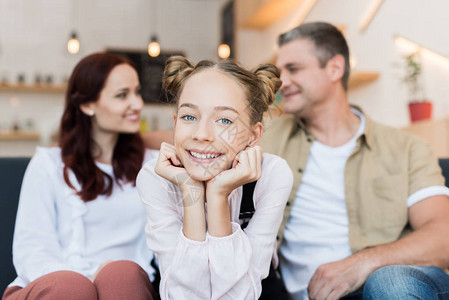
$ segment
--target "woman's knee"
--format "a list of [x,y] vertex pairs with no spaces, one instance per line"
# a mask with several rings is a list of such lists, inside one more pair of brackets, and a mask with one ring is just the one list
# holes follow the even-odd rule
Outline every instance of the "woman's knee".
[[61,271],[52,273],[51,279],[53,282],[51,288],[56,295],[60,295],[63,297],[55,298],[53,299],[97,299],[97,295],[96,290],[94,286],[90,280],[86,277],[76,272],[68,271]]
[[26,294],[26,299],[47,299],[51,300],[64,299],[70,300],[85,299],[87,300],[92,299],[97,299],[97,293],[95,288],[91,281],[86,277],[78,273],[70,271],[59,271],[50,273],[37,279],[24,288],[15,292],[19,297],[12,297],[16,299],[21,299],[21,294]]
[[105,277],[116,277],[120,279],[120,281],[130,281],[134,282],[137,280],[147,279],[148,277],[147,273],[136,263],[128,260],[122,260],[118,261],[114,261],[109,263],[102,268],[98,274],[95,280]]
[[131,261],[121,260],[123,261],[118,261],[110,262],[101,269],[95,279],[94,283],[97,289],[99,295],[99,299],[153,299],[154,295],[154,290],[146,272],[137,264]]

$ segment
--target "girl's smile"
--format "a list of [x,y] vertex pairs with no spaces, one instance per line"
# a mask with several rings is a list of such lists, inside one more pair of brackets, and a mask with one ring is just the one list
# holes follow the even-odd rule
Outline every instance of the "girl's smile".
[[237,154],[245,148],[251,139],[252,134],[244,91],[239,84],[223,72],[212,69],[208,69],[195,74],[186,81],[178,103],[178,110],[175,116],[175,123],[174,130],[176,153],[187,172],[194,180],[206,181],[212,178],[222,171],[230,168]]

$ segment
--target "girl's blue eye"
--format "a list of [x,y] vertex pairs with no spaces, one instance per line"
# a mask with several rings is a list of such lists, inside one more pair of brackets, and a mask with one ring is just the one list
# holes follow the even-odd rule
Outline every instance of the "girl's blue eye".
[[183,116],[180,118],[186,121],[194,121],[197,119],[191,115],[186,115],[184,116]]
[[218,120],[218,122],[224,125],[229,125],[233,123],[232,121],[226,118],[222,118]]

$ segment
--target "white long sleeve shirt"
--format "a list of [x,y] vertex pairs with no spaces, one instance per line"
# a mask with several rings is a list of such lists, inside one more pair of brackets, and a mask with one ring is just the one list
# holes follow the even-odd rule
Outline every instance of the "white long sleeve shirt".
[[[109,260],[130,260],[139,264],[153,280],[154,270],[150,264],[154,254],[146,247],[144,230],[146,219],[145,211],[141,202],[136,188],[130,183],[124,184],[120,187],[115,184],[111,196],[100,195],[95,200],[84,203],[65,182],[63,178],[63,164],[59,147],[49,148],[38,147],[26,171],[22,185],[13,241],[13,260],[18,276],[9,286],[17,286],[24,287],[35,279],[54,271],[67,270],[78,272],[90,278],[101,264]],[[96,163],[100,169],[114,178],[112,165]],[[74,174],[70,171],[70,181],[78,190],[80,186]],[[149,160],[157,156],[157,151],[147,151],[145,159]]]
[[271,261],[274,256],[277,265],[276,246],[276,235],[282,219],[284,208],[292,187],[292,173],[285,160],[271,154],[263,154],[262,174],[255,187],[253,201],[254,199],[255,212],[244,232],[240,227],[239,215],[242,193],[242,187],[235,189],[228,198],[231,214],[232,234],[225,237],[213,237],[207,234],[204,242],[190,240],[183,235],[183,206],[182,197],[178,187],[154,173],[156,159],[145,164],[137,178],[137,187],[146,208],[148,218],[146,229],[148,247],[154,252],[159,262],[161,277],[160,291],[162,299],[258,299],[261,292],[261,280],[267,277]]

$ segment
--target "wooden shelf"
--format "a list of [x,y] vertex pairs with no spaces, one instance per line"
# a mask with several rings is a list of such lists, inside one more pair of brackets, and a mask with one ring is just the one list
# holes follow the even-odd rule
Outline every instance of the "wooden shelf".
[[309,0],[266,0],[263,4],[259,5],[255,11],[242,23],[242,28],[247,29],[258,29],[256,30],[264,29],[275,23],[294,10],[296,7],[301,6],[301,9],[305,12],[301,14],[307,15],[310,11],[314,4],[315,4],[316,0],[311,1]]
[[353,89],[363,85],[374,81],[378,79],[380,73],[376,72],[357,72],[357,71],[350,74],[348,85],[348,89]]
[[23,131],[13,131],[9,132],[0,132],[0,141],[3,140],[38,140],[40,139],[40,135],[38,132],[34,132],[30,131],[31,132]]
[[0,84],[0,91],[11,92],[28,92],[49,93],[64,93],[66,90],[66,85],[43,84],[32,84],[34,85],[26,84]]

